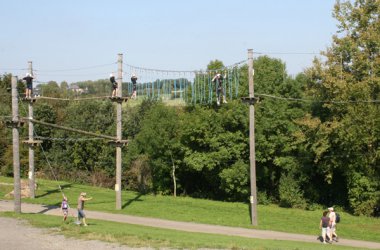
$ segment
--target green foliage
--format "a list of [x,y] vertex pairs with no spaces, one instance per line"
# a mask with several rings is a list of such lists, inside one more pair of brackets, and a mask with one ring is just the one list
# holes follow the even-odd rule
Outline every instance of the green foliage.
[[233,163],[230,168],[226,168],[221,171],[220,176],[221,180],[221,184],[220,188],[225,192],[229,200],[242,200],[246,199],[249,195],[248,182],[249,171],[248,170],[249,166],[245,163],[241,161]]
[[292,175],[288,174],[289,175],[283,174],[282,173],[279,183],[279,192],[280,206],[284,207],[288,207],[305,209],[306,207],[306,202],[303,197],[303,193],[299,186],[299,184]]
[[215,59],[217,60],[210,61],[210,62],[207,66],[207,70],[220,70],[224,68],[224,65],[222,61]]
[[380,196],[380,191],[376,189],[377,185],[372,178],[368,176],[364,176],[357,173],[354,173],[350,178],[348,195],[349,201],[354,210],[354,214],[359,215],[368,215],[372,214],[374,208],[377,204],[377,202]]
[[[312,68],[306,71],[308,79],[308,87],[307,91],[310,96],[329,101],[323,104],[314,104],[312,113],[315,117],[310,116],[305,118],[304,123],[309,131],[305,130],[305,134],[314,134],[308,142],[313,155],[318,175],[324,178],[324,183],[331,187],[326,193],[327,203],[337,202],[342,205],[346,205],[357,214],[363,214],[370,215],[376,202],[379,198],[378,190],[380,189],[380,172],[379,137],[379,106],[371,101],[380,99],[380,80],[379,76],[380,60],[379,13],[380,9],[377,1],[369,0],[361,1],[353,1],[336,2],[334,10],[334,16],[338,21],[338,34],[333,37],[333,43],[324,54],[328,60],[323,62],[316,60]],[[319,120],[319,124],[314,124],[315,120]]]

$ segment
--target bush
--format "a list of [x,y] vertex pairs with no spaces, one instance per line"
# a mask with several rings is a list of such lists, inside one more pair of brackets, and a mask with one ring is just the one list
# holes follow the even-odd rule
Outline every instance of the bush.
[[261,205],[268,205],[272,202],[271,201],[266,192],[264,191],[259,191],[257,194],[257,203]]
[[298,208],[305,209],[306,207],[306,202],[303,196],[303,193],[300,188],[299,185],[290,174],[286,175],[287,174],[282,174],[279,184],[279,192],[280,204],[278,204],[282,207]]
[[349,189],[348,196],[349,194],[349,202],[354,214],[357,215],[364,215],[369,216],[373,214],[373,210],[376,205],[378,200],[380,196],[380,192],[376,190],[378,186],[377,182],[369,177],[359,174],[361,173],[356,173],[350,176]]

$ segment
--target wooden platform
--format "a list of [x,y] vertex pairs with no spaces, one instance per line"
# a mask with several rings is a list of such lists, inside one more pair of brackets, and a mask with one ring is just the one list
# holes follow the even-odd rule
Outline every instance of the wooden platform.
[[121,103],[123,102],[127,102],[129,98],[128,97],[124,97],[114,96],[115,97],[110,96],[109,99],[113,102]]
[[23,126],[25,122],[23,120],[15,121],[17,122],[10,120],[6,120],[5,123],[6,126],[12,128],[17,127],[21,127]]
[[37,146],[43,142],[42,140],[29,140],[31,139],[22,141],[22,143],[27,144],[30,146],[35,147],[33,146]]
[[108,143],[112,145],[122,147],[128,145],[128,142],[130,141],[126,140],[116,140],[114,141],[109,141]]
[[25,97],[20,99],[23,100],[21,101],[33,103],[36,102],[37,98],[35,97],[27,98]]
[[247,103],[251,104],[255,105],[254,104],[259,102],[259,98],[257,97],[242,97],[241,99],[242,101]]

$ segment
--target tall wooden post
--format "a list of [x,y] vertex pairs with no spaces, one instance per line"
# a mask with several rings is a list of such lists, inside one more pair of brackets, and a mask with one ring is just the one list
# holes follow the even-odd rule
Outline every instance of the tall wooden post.
[[[28,103],[29,119],[30,117],[28,124],[29,132],[29,141],[30,143],[28,144],[29,150],[29,171],[28,175],[29,183],[29,188],[30,194],[29,192],[29,197],[34,199],[35,197],[35,180],[34,153],[34,148],[35,144],[33,143],[34,139],[34,125],[32,121],[30,119],[33,119],[33,103],[32,98]],[[31,75],[33,75],[32,62],[33,61],[29,61],[28,64],[28,70]]]
[[13,146],[13,162],[14,184],[14,212],[21,213],[21,191],[20,172],[20,168],[19,145],[19,128],[20,124],[18,104],[17,78],[16,76],[12,76],[11,83],[12,105],[12,124]]
[[248,63],[249,85],[249,97],[250,101],[249,114],[249,126],[250,148],[250,182],[251,194],[250,198],[251,210],[251,221],[252,225],[257,226],[257,199],[256,176],[256,170],[255,147],[255,110],[254,105],[255,101],[254,92],[254,82],[253,59],[253,50],[249,48],[248,53]]
[[[116,143],[116,182],[115,186],[116,198],[116,208],[117,210],[121,210],[122,205],[121,204],[121,182],[122,162],[121,147],[122,147],[121,143]],[[121,122],[122,112],[122,101],[116,102],[117,108],[116,132],[116,138],[118,142],[121,142],[122,138],[122,126]],[[120,99],[122,96],[122,74],[123,54],[118,54],[118,79],[117,77],[118,89],[117,95]]]

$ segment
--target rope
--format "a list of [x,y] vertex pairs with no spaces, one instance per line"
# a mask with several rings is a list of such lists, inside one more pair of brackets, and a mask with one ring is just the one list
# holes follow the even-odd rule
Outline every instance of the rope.
[[46,72],[60,72],[75,71],[79,71],[84,70],[98,68],[113,65],[117,64],[117,62],[113,62],[113,63],[104,64],[91,66],[85,67],[74,68],[68,69],[58,69],[42,70],[35,70],[33,71]]
[[55,128],[69,131],[74,132],[80,133],[82,134],[96,137],[101,138],[112,140],[118,140],[114,137],[113,137],[106,135],[98,134],[91,132],[81,130],[63,126],[58,125],[45,122],[29,118],[22,118],[25,120],[31,121],[35,123],[43,125],[48,126]]
[[289,101],[293,101],[310,102],[325,103],[340,104],[344,104],[367,103],[380,103],[380,100],[366,100],[348,101],[338,101],[322,100],[304,99],[300,98],[284,97],[271,95],[265,94],[255,94],[258,96],[266,97],[274,99]]

